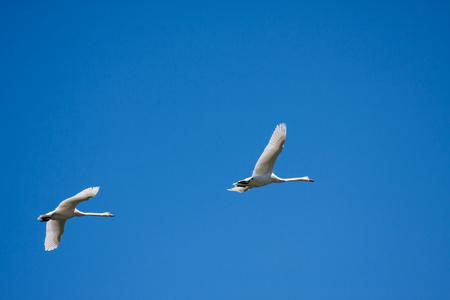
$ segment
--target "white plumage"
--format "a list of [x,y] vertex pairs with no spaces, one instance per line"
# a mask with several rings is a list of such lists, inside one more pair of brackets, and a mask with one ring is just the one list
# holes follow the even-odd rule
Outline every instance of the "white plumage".
[[281,124],[277,125],[273,133],[269,142],[264,151],[258,160],[256,164],[253,172],[252,177],[257,176],[263,175],[268,173],[272,173],[276,160],[283,149],[286,138],[286,123]]
[[273,183],[277,183],[295,181],[302,181],[313,182],[313,180],[307,176],[298,178],[289,178],[285,179],[277,177],[273,172],[274,165],[280,153],[282,152],[286,138],[286,123],[282,123],[277,125],[266,148],[256,163],[252,176],[233,184],[235,187],[227,190],[243,193],[252,188],[264,186]]
[[38,219],[42,222],[47,222],[45,244],[45,250],[50,251],[57,248],[64,232],[64,227],[67,220],[74,217],[87,216],[114,217],[114,215],[108,212],[102,213],[85,213],[76,209],[76,206],[80,203],[88,200],[96,195],[99,191],[99,187],[92,187],[84,190],[74,196],[62,201],[55,210],[46,214],[39,216]]
[[46,251],[50,251],[56,249],[60,243],[61,237],[64,232],[64,228],[66,221],[67,220],[49,220],[47,223],[46,227],[45,248]]
[[58,206],[56,210],[74,210],[79,203],[89,200],[89,199],[95,197],[99,190],[99,187],[90,187],[67,199],[61,202]]

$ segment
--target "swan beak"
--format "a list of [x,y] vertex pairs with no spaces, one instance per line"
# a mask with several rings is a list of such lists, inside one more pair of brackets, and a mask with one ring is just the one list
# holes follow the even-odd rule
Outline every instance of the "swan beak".
[[115,215],[110,213],[110,217],[115,217]]
[[309,180],[310,182],[314,182],[314,180],[310,178]]

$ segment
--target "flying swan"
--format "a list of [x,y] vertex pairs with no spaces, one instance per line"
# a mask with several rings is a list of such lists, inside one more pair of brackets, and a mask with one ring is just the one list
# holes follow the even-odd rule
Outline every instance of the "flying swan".
[[42,222],[47,222],[46,228],[45,249],[46,251],[50,251],[56,249],[64,232],[65,221],[74,217],[89,216],[110,217],[114,217],[114,215],[108,212],[102,213],[85,213],[76,209],[76,206],[80,203],[88,200],[96,195],[99,191],[99,187],[92,187],[84,190],[72,197],[61,202],[55,210],[46,214],[39,216],[38,219]]
[[277,183],[297,181],[315,182],[307,176],[298,178],[288,178],[286,179],[280,178],[273,173],[273,169],[277,158],[282,151],[286,138],[286,123],[278,124],[271,138],[263,153],[258,160],[255,166],[252,176],[233,184],[235,187],[227,190],[243,193],[254,187],[261,187],[273,183]]

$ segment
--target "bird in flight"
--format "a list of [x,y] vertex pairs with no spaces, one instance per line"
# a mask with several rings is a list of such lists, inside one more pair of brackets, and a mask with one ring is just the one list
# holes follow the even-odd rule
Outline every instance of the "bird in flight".
[[268,144],[256,164],[253,173],[251,177],[241,180],[233,184],[235,187],[227,190],[234,191],[242,193],[254,187],[261,187],[273,183],[277,183],[297,181],[315,182],[307,176],[296,178],[288,178],[284,179],[277,176],[273,173],[274,164],[279,155],[282,151],[286,138],[286,123],[277,125]]
[[47,222],[46,228],[45,247],[46,252],[56,249],[64,232],[64,227],[67,220],[74,217],[89,216],[110,217],[114,217],[114,215],[108,212],[102,213],[86,213],[79,211],[76,207],[80,202],[86,201],[95,196],[99,192],[99,187],[92,187],[84,190],[72,197],[61,202],[55,210],[40,216],[37,218],[42,222]]

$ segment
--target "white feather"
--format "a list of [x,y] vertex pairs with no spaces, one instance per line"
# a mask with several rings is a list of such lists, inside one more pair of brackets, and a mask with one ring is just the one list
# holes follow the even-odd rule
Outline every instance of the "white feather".
[[49,251],[53,250],[57,248],[60,242],[61,236],[62,236],[64,232],[64,228],[66,220],[51,220],[47,222],[46,228],[45,247],[45,251]]
[[75,209],[78,204],[84,201],[86,201],[92,198],[98,193],[99,189],[99,187],[90,187],[80,192],[74,196],[69,198],[65,200],[60,203],[56,210],[59,211],[70,211]]
[[87,188],[74,196],[61,202],[55,210],[46,214],[39,216],[37,220],[47,221],[46,229],[45,248],[46,251],[50,251],[57,248],[64,232],[65,221],[74,217],[87,216],[114,217],[114,215],[108,212],[102,213],[85,213],[76,209],[76,206],[81,202],[88,200],[96,195],[99,191],[99,187],[94,187],[92,188]]
[[272,174],[273,170],[276,160],[283,149],[284,144],[286,139],[286,123],[281,124],[277,125],[274,131],[268,144],[260,157],[257,162],[254,169],[252,176],[259,176],[265,174]]
[[250,189],[252,188],[248,187],[233,187],[235,188],[226,189],[229,191],[235,191],[241,193],[245,192]]
[[286,123],[282,123],[277,125],[268,144],[259,158],[255,166],[252,176],[236,183],[234,183],[235,187],[227,190],[241,193],[255,187],[261,187],[272,183],[276,183],[298,181],[306,181],[313,182],[313,180],[306,176],[297,178],[285,178],[287,179],[280,178],[273,173],[273,169],[276,161],[280,153],[282,152],[286,138]]

